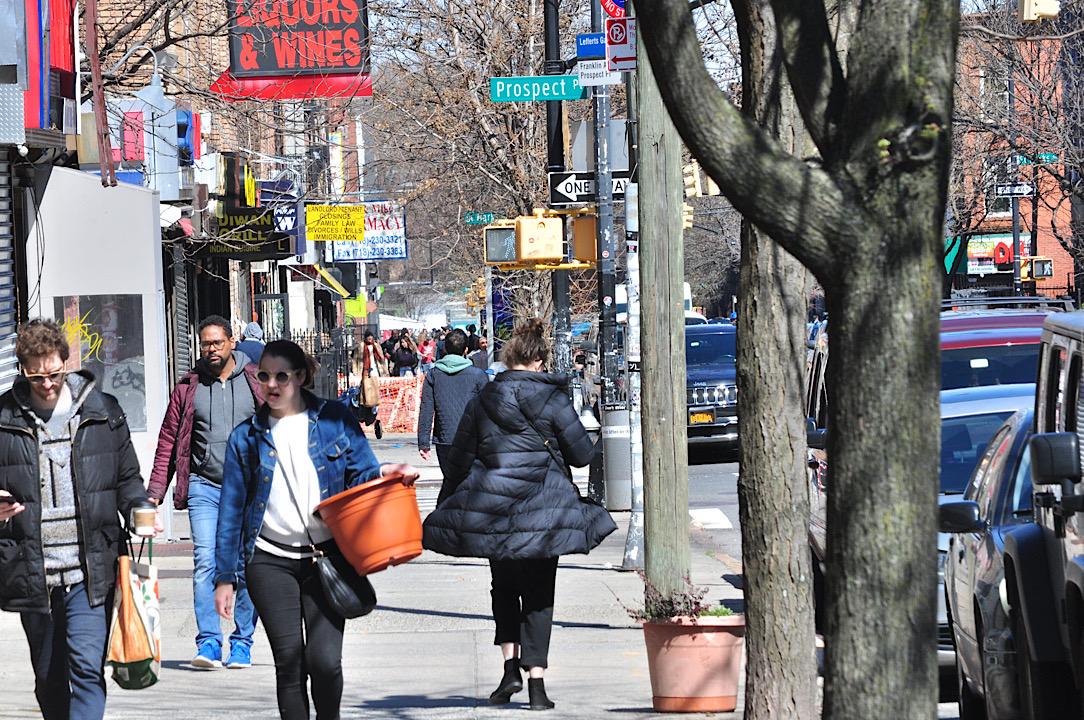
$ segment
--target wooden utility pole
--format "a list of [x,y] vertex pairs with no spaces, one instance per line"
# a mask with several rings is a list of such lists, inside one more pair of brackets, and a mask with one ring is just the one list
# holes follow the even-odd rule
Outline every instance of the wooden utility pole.
[[683,303],[684,261],[682,227],[681,141],[662,101],[646,54],[638,43],[636,81],[638,99],[640,266],[641,302],[642,412],[645,536],[645,573],[648,581],[666,596],[683,587],[690,570],[687,431],[686,424],[686,375]]

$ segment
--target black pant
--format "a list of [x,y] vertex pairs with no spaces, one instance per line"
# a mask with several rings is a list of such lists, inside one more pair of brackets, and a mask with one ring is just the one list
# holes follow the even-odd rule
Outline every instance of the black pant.
[[520,644],[521,667],[546,667],[551,633],[556,575],[558,559],[554,558],[517,560],[490,560],[492,579],[492,610],[496,625],[495,645],[506,643]]
[[433,443],[443,480],[441,489],[438,494],[437,505],[440,505],[455,489],[446,481],[451,472],[451,468],[450,460],[452,453],[452,445],[444,443]]
[[252,559],[247,565],[245,573],[250,596],[264,625],[275,660],[278,706],[282,720],[309,720],[309,709],[306,681],[311,679],[311,692],[318,720],[338,720],[343,684],[341,661],[345,620],[328,605],[321,588],[315,564],[309,559],[295,560],[278,557],[257,548]]

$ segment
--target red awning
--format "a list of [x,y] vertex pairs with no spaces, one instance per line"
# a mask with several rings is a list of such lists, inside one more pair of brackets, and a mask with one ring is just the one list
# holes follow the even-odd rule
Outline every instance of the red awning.
[[342,97],[372,97],[372,81],[370,73],[323,75],[289,76],[273,76],[253,78],[236,78],[226,71],[210,87],[210,91],[230,101],[275,100]]

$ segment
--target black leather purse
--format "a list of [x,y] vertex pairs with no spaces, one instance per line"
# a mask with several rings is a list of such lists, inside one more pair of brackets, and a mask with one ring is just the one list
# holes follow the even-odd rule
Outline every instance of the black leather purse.
[[317,566],[321,587],[326,598],[332,609],[345,618],[351,619],[367,615],[377,606],[375,590],[366,576],[358,574],[341,553],[334,541],[322,544],[323,547],[311,546],[314,553],[313,561]]
[[305,528],[313,554],[312,561],[316,565],[322,591],[332,609],[347,620],[367,615],[377,606],[375,590],[367,577],[359,574],[342,554],[334,540],[316,545],[308,532],[304,516],[290,483],[286,482],[288,490]]

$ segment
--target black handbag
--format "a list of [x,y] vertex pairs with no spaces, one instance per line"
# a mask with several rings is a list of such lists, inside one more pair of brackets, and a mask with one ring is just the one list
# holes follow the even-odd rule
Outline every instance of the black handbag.
[[329,604],[335,612],[347,619],[351,619],[367,615],[377,606],[375,590],[366,576],[358,574],[341,553],[333,540],[318,547],[313,546],[313,561],[317,567],[322,590]]
[[334,540],[330,540],[317,546],[313,541],[307,529],[307,524],[291,485],[287,480],[286,486],[305,527],[313,554],[312,561],[316,565],[321,588],[328,603],[336,613],[347,619],[351,619],[367,615],[377,606],[375,590],[367,577],[359,574],[342,554]]

